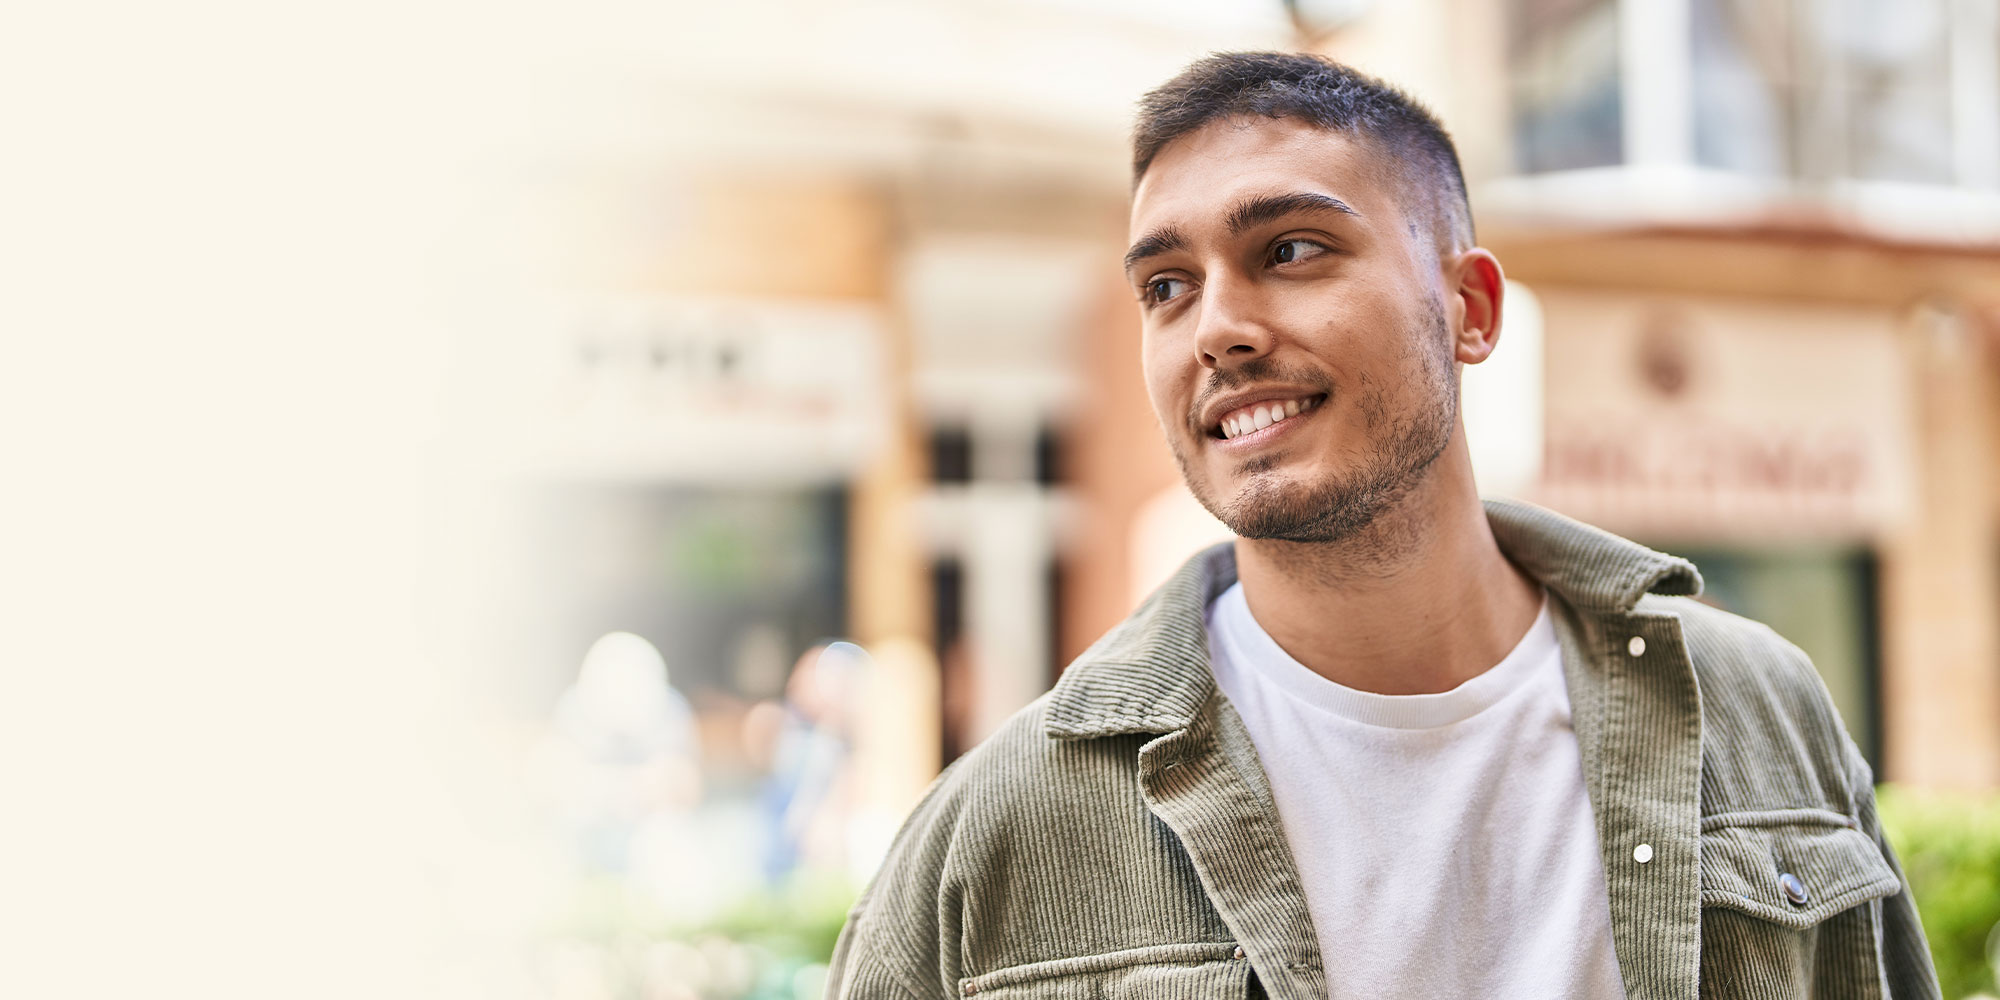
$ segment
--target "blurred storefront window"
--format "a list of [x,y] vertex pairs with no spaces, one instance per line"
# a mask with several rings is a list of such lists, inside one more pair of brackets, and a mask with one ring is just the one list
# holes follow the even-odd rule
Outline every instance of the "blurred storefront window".
[[546,608],[562,648],[580,651],[604,633],[619,629],[639,633],[659,648],[679,687],[698,703],[718,698],[759,699],[780,693],[792,656],[844,628],[845,500],[840,488],[742,488],[576,484],[546,491],[538,568],[549,595],[560,595],[562,606]]
[[1822,2],[1816,5],[1811,41],[1824,52],[1823,59],[1842,67],[1836,84],[1828,89],[1844,119],[1839,130],[1845,145],[1847,175],[1857,179],[1952,184],[1952,55],[1948,39],[1949,24],[1944,0],[1897,0],[1893,3]]
[[1510,0],[1509,58],[1517,167],[1523,174],[1614,165],[1622,161],[1623,127],[1618,38],[1618,3],[1614,0]]
[[1990,188],[1994,170],[1980,163],[2000,140],[2000,115],[1993,112],[1996,54],[1994,0],[1511,0],[1508,49],[1516,167],[1524,175],[1616,165],[1699,167],[1755,178],[1814,183],[1849,181]]
[[1757,176],[1784,177],[1792,173],[1798,160],[1792,111],[1802,100],[1803,81],[1798,69],[1790,13],[1786,5],[1758,0],[1694,0],[1691,6],[1696,159],[1703,164]]
[[1941,184],[1953,182],[1952,58],[1944,0],[1913,0],[1892,4],[1845,0],[1692,0],[1691,11],[1695,152],[1697,163],[1752,175],[1822,180],[1839,178]]

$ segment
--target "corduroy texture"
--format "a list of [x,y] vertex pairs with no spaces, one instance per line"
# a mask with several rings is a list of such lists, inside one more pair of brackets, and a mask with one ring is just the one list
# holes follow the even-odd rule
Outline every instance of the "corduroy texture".
[[[1204,551],[1069,668],[1055,687],[945,772],[910,818],[840,936],[829,981],[829,998],[1046,997],[1109,998],[1328,997],[1327,969],[1254,746],[1208,670],[1205,606],[1236,579],[1232,547]],[[1876,820],[1871,780],[1805,655],[1766,628],[1695,602],[1701,579],[1691,564],[1529,505],[1494,501],[1486,509],[1502,551],[1549,587],[1590,801],[1596,816],[1619,966],[1632,1000],[1719,998],[1937,998],[1937,985],[1909,892]]]

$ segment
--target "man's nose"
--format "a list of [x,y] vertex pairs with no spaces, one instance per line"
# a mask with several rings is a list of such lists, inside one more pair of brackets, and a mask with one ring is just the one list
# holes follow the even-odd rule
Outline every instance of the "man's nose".
[[1202,290],[1201,311],[1195,341],[1201,365],[1211,368],[1234,367],[1265,356],[1273,349],[1274,338],[1257,307],[1256,299],[1242,281],[1225,280],[1211,282]]

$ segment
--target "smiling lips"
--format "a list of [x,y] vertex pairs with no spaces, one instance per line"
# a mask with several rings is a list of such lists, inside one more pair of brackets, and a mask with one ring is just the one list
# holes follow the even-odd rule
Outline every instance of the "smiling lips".
[[1316,394],[1297,398],[1265,400],[1233,410],[1224,415],[1216,432],[1221,438],[1230,439],[1249,434],[1313,409],[1323,397]]

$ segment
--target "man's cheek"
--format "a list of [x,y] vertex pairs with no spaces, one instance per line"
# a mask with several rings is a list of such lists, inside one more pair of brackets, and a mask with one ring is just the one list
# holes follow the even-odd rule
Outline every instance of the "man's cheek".
[[[1183,421],[1175,417],[1176,407],[1175,395],[1169,387],[1160,384],[1150,376],[1146,382],[1146,391],[1150,407],[1163,428],[1170,432]],[[1180,412],[1185,413],[1184,405]]]

